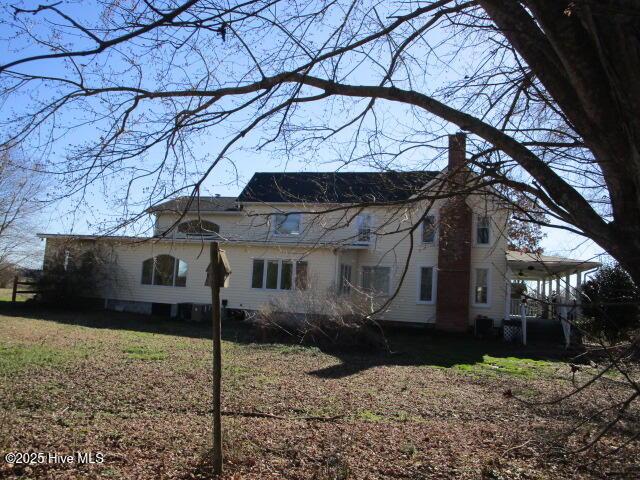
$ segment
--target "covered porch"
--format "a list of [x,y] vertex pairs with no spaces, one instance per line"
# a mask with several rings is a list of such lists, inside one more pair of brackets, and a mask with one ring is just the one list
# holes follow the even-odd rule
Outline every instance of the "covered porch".
[[570,344],[570,329],[571,321],[580,315],[581,287],[591,273],[601,266],[599,262],[579,260],[557,256],[541,255],[507,251],[507,262],[504,324],[514,325],[516,319],[521,330],[522,343],[527,343],[527,328],[549,329],[561,327],[566,345]]

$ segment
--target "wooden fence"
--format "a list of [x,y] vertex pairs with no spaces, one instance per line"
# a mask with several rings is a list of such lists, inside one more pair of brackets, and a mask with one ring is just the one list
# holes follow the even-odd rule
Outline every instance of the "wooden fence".
[[25,290],[20,290],[18,289],[21,285],[34,287],[38,283],[34,281],[21,281],[19,276],[15,276],[13,281],[12,294],[12,298],[11,300],[14,304],[16,301],[17,294],[36,294],[41,292],[35,289]]

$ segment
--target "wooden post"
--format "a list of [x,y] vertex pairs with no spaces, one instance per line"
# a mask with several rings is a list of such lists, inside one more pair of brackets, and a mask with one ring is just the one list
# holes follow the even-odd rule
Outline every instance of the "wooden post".
[[213,352],[213,471],[214,475],[220,475],[222,472],[222,442],[221,419],[221,330],[220,307],[220,289],[224,281],[221,277],[220,252],[217,242],[212,242],[210,248],[210,271],[212,300]]
[[14,278],[13,282],[12,295],[12,303],[15,303],[16,301],[17,290],[18,280],[18,275],[15,275]]

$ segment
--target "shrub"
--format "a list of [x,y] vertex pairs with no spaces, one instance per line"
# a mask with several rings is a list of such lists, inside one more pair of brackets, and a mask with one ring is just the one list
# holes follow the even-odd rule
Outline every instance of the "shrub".
[[315,346],[327,350],[347,350],[360,349],[369,350],[386,348],[387,346],[382,330],[378,323],[366,317],[366,306],[350,296],[340,296],[331,290],[323,292],[311,288],[303,291],[293,291],[284,296],[274,299],[246,321],[251,324],[262,341],[293,340],[301,344]]
[[640,292],[628,273],[618,264],[604,266],[595,274],[593,278],[584,284],[582,289],[583,295],[583,309],[584,319],[580,326],[588,333],[612,342],[628,338],[629,334],[640,325],[638,301],[640,300]]
[[37,281],[36,290],[38,291],[37,300],[50,305],[61,306],[66,308],[87,306],[95,302],[100,296],[101,290],[113,281],[113,264],[106,250],[97,246],[84,246],[71,244],[58,248],[47,256],[42,274]]

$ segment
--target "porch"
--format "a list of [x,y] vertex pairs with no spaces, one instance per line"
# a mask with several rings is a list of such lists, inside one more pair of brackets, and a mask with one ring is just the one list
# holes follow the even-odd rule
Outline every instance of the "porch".
[[539,255],[512,251],[507,251],[507,259],[506,286],[504,323],[506,332],[508,325],[519,327],[522,343],[527,344],[527,329],[533,329],[539,332],[546,329],[562,332],[566,346],[570,345],[571,331],[571,322],[580,315],[581,295],[581,286],[590,274],[600,267],[600,262],[579,260],[556,256]]

